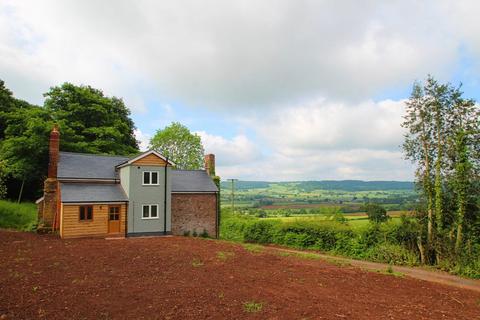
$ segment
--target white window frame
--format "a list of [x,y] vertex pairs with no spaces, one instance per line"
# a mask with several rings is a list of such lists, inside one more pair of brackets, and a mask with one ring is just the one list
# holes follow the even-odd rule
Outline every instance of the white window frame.
[[[141,216],[143,220],[159,219],[159,204],[143,204],[142,207]],[[156,206],[157,208],[157,215],[156,217],[152,217],[151,214],[152,211],[151,210],[152,206]],[[144,217],[143,215],[144,211],[144,207],[148,207],[149,208],[148,211],[149,216],[148,217]]]
[[[143,171],[142,174],[142,185],[145,186],[153,186],[160,185],[160,176],[159,171]],[[157,175],[157,183],[155,184],[151,183],[152,181],[152,173],[156,173]],[[147,173],[149,174],[149,179],[150,183],[145,183],[144,177],[146,172]]]

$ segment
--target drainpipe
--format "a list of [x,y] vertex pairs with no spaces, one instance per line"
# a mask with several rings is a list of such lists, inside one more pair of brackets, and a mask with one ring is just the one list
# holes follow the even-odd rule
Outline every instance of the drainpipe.
[[166,236],[167,232],[167,191],[167,174],[168,160],[168,156],[166,159],[164,177],[164,218],[164,233]]

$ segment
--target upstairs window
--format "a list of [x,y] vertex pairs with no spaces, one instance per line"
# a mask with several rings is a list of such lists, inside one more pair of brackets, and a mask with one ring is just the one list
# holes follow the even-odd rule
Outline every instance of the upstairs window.
[[143,185],[158,185],[159,183],[159,172],[157,171],[144,171],[143,174]]
[[79,220],[82,221],[89,221],[93,220],[93,206],[80,206],[79,209]]
[[149,205],[143,205],[142,208],[142,219],[157,219],[158,217],[158,205],[156,204],[153,204]]

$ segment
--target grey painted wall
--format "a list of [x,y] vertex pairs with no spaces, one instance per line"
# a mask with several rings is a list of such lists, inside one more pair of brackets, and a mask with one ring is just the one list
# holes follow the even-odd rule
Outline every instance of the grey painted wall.
[[[164,232],[164,196],[165,168],[158,166],[140,166],[132,165],[130,166],[128,183],[121,184],[129,187],[128,193],[129,197],[127,233],[137,233],[160,232]],[[167,228],[167,232],[171,232],[171,169],[169,166],[167,169]],[[158,219],[142,219],[142,205],[158,204]],[[146,186],[142,184],[144,171],[158,171],[159,177],[159,185],[150,185]]]

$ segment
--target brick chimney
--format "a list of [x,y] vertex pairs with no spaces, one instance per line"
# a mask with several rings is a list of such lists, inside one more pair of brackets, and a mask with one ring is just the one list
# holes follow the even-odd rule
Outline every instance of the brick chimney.
[[57,125],[55,125],[50,133],[49,148],[49,153],[48,176],[44,183],[44,193],[42,210],[39,212],[38,223],[38,232],[47,232],[54,231],[58,228],[59,224],[57,210],[59,208],[58,204],[59,200],[57,174],[59,155],[60,132]]
[[212,177],[216,176],[215,175],[215,155],[213,154],[208,154],[204,156],[205,164],[205,169],[208,175]]
[[56,179],[57,177],[57,172],[59,153],[60,134],[58,130],[58,125],[54,125],[54,126],[50,134],[49,147],[49,159],[48,174],[48,178],[51,178]]

